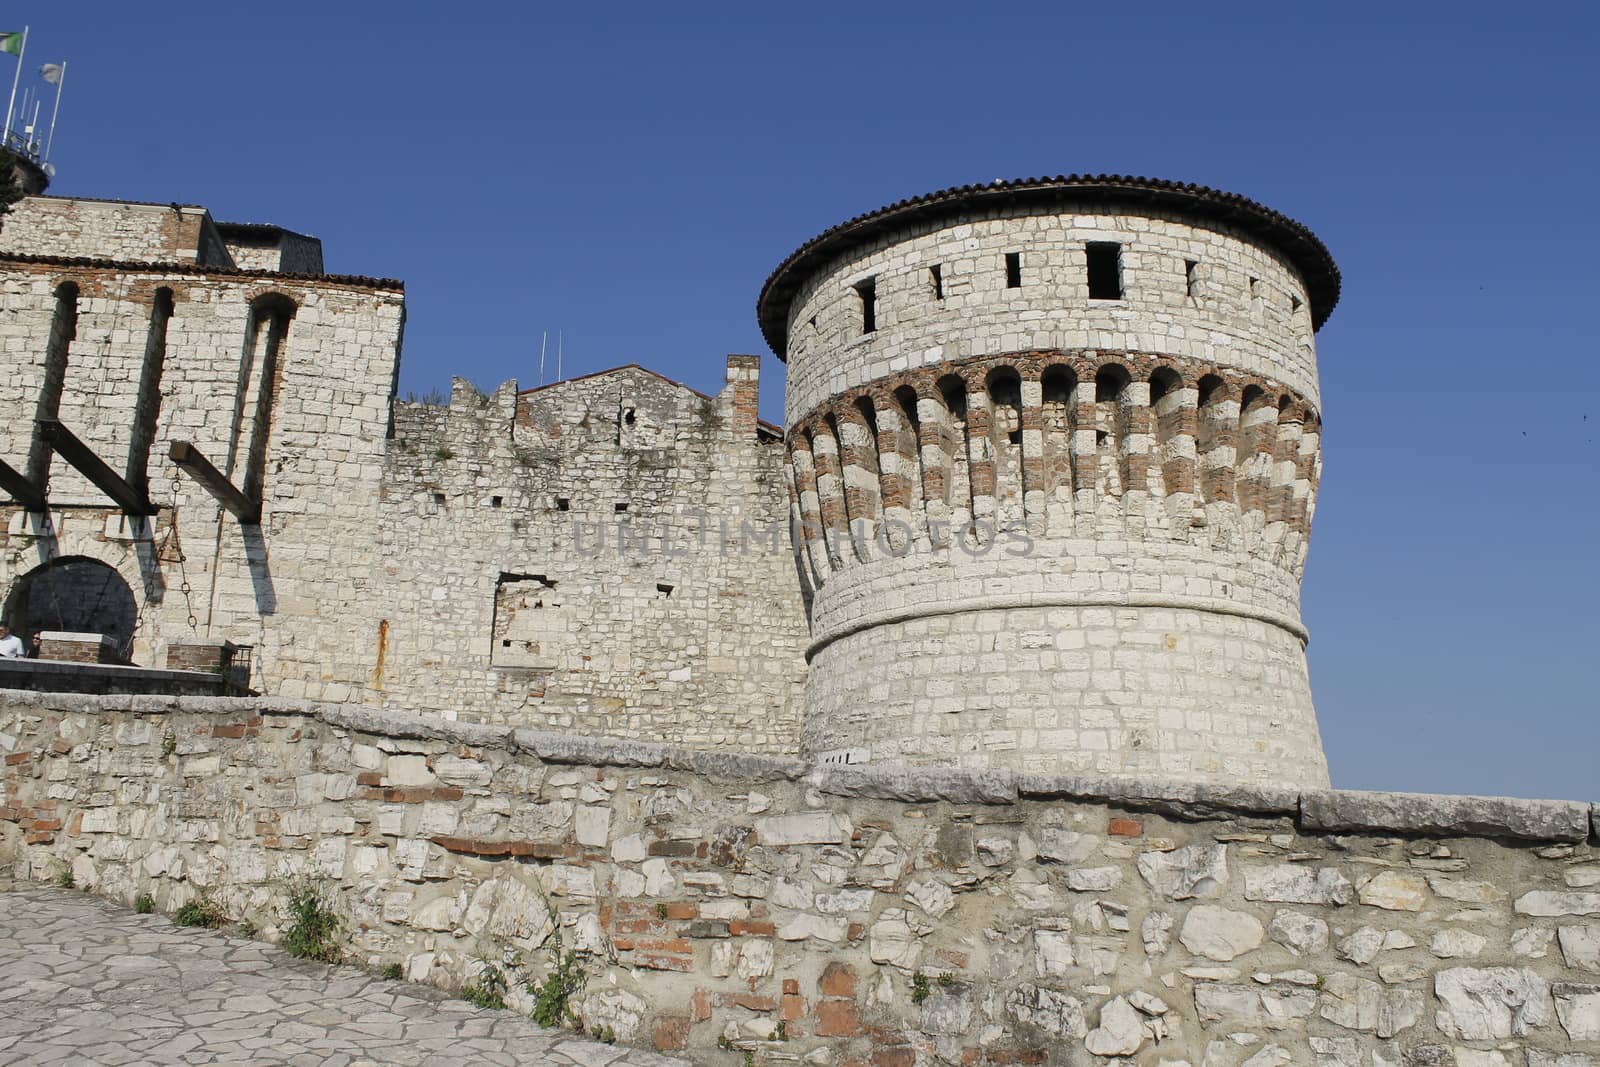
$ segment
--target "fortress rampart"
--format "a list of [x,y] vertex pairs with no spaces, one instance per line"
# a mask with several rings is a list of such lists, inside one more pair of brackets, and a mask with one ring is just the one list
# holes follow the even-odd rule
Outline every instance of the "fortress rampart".
[[280,935],[287,885],[309,875],[334,892],[353,960],[454,989],[491,961],[510,970],[512,1007],[529,1009],[520,980],[545,974],[557,945],[578,950],[589,982],[574,1004],[583,1026],[626,1042],[765,1063],[1073,1065],[1591,1067],[1600,1060],[1600,849],[1590,804],[1290,789],[926,768],[845,767],[446,721],[440,717],[280,700],[103,698],[0,692],[0,863],[20,878],[49,879],[71,870],[77,886],[126,902],[146,892],[166,911],[203,894],[271,939]]

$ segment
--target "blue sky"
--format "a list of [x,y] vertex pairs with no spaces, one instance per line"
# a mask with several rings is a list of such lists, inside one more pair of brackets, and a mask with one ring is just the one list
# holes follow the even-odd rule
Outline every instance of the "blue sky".
[[427,391],[459,373],[489,387],[511,376],[535,385],[540,331],[563,331],[568,375],[636,361],[708,391],[718,388],[725,352],[764,353],[763,415],[781,420],[781,367],[761,343],[752,307],[763,278],[797,244],[842,219],[909,195],[996,177],[1110,171],[1196,181],[1249,195],[1309,224],[1344,268],[1343,300],[1320,336],[1326,467],[1304,596],[1314,691],[1336,785],[1599,799],[1600,399],[1591,319],[1600,300],[1600,216],[1593,193],[1600,156],[1600,8],[1586,4],[1401,4],[615,5],[175,2],[6,5],[11,21],[33,25],[27,65],[68,59],[53,192],[206,204],[218,219],[277,222],[324,238],[329,270],[405,278],[409,312],[401,390]]

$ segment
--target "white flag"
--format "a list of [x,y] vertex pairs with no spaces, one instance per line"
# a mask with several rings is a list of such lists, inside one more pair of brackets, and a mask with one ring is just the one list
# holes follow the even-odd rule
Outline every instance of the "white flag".
[[52,63],[46,63],[41,66],[40,71],[41,77],[48,83],[55,85],[59,85],[61,81],[63,73],[63,65]]

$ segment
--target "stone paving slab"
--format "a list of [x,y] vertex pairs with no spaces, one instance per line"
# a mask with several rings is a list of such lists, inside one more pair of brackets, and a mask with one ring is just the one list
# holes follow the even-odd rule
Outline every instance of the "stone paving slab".
[[0,882],[0,1064],[170,1064],[231,1063],[328,1065],[549,1064],[564,1067],[688,1067],[690,1061],[576,1038],[570,1031],[544,1030],[520,1014],[476,1008],[431,986],[381,979],[361,969],[297,961],[275,946],[204,929],[177,927],[161,914],[142,915],[80,892]]

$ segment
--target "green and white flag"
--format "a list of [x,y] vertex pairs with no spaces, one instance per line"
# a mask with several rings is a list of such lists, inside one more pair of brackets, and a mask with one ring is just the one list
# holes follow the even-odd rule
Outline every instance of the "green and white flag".
[[25,34],[15,31],[0,31],[0,52],[21,56]]

